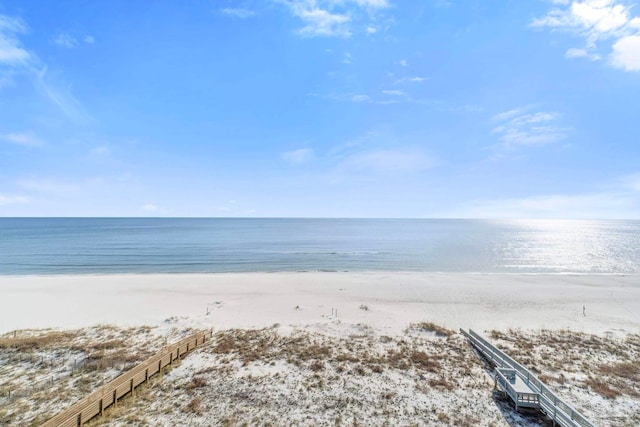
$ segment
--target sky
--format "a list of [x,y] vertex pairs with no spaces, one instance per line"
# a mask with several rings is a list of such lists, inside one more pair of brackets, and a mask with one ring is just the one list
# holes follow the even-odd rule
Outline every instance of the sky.
[[361,0],[133,1],[0,0],[0,216],[342,217],[437,218],[640,218],[640,4],[623,0],[533,0],[529,1],[445,0]]

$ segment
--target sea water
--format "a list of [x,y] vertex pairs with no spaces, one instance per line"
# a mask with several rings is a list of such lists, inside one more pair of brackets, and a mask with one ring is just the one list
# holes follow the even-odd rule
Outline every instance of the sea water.
[[427,219],[298,219],[172,218],[0,218],[0,275],[45,274],[178,273],[308,271],[406,271],[480,273],[543,273],[640,274],[640,220],[487,220]]

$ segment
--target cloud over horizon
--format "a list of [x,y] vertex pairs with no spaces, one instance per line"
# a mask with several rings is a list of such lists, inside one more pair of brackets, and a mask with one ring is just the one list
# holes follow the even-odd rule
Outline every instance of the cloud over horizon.
[[12,195],[0,194],[0,206],[3,206],[15,204],[24,204],[29,202],[28,198],[24,196],[16,196]]

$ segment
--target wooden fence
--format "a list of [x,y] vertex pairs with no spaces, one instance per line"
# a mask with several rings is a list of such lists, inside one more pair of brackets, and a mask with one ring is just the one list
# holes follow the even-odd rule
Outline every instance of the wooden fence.
[[170,365],[190,351],[203,343],[212,336],[212,331],[197,333],[165,348],[155,355],[111,381],[83,399],[44,423],[41,427],[79,427],[97,415],[102,415],[105,409],[111,406],[117,406],[118,400],[126,395],[134,393],[137,386],[147,381],[153,376],[159,373],[165,366]]

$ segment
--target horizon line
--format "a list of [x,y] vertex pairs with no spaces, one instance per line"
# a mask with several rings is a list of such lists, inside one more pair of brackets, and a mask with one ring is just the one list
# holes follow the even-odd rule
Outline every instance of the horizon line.
[[5,219],[222,219],[226,220],[231,219],[250,219],[263,220],[267,219],[290,220],[306,219],[311,220],[420,220],[469,220],[492,221],[500,220],[505,221],[640,221],[640,218],[587,218],[565,217],[548,218],[522,217],[373,217],[352,217],[328,216],[324,217],[320,216],[249,216],[115,216],[79,216],[74,215],[64,216],[0,216],[0,220]]

